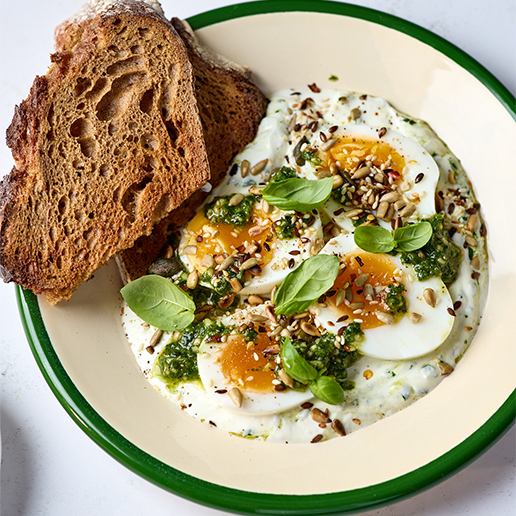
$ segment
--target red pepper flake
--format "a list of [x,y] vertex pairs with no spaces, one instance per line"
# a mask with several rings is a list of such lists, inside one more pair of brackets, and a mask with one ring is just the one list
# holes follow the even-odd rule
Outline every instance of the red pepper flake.
[[309,84],[308,87],[311,91],[315,93],[319,93],[321,91],[319,87],[315,84],[317,83],[312,83],[314,84]]
[[400,178],[400,174],[397,171],[390,169],[386,172],[387,175],[395,181],[399,179]]

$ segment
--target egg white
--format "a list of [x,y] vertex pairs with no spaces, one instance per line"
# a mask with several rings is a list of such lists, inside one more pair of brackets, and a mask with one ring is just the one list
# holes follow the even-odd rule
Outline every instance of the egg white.
[[[415,141],[393,130],[388,130],[381,140],[387,143],[405,159],[405,165],[402,178],[407,188],[404,194],[409,200],[418,199],[415,211],[405,220],[416,220],[422,217],[428,217],[436,213],[434,195],[439,176],[439,170],[435,161],[425,149]],[[353,231],[351,219],[345,216],[345,212],[335,215],[343,206],[331,198],[320,208],[335,224],[349,232]],[[364,125],[347,125],[338,132],[339,136],[350,136],[363,137],[371,139],[378,139],[378,128],[371,127]],[[390,223],[379,219],[379,225],[390,229]],[[418,176],[423,178],[416,183],[415,180]],[[347,212],[353,208],[346,208]]]
[[[220,344],[211,342],[209,343],[203,342],[199,348],[198,361],[199,374],[203,385],[209,397],[218,405],[228,411],[249,415],[269,415],[281,413],[296,407],[313,398],[313,396],[308,388],[302,391],[290,389],[283,391],[262,393],[245,390],[242,385],[229,383],[221,371],[217,359],[217,352],[224,343]],[[259,305],[248,309],[238,310],[220,320],[225,326],[239,326],[244,323],[249,323],[252,315],[257,315],[267,320],[264,310],[265,305]],[[237,387],[243,395],[242,405],[238,408],[228,394],[229,389]]]
[[[402,276],[408,308],[408,312],[395,323],[364,330],[365,340],[360,344],[359,349],[364,355],[385,360],[403,360],[418,357],[434,351],[443,343],[452,330],[455,318],[448,311],[453,305],[449,292],[442,280],[438,278],[431,278],[421,282],[416,280],[413,270],[410,266],[403,265],[397,256],[387,256],[402,272]],[[323,308],[316,304],[311,307],[321,325],[328,330],[336,332],[343,326],[347,325],[351,320],[340,323],[336,322],[341,314],[335,309],[328,306]],[[340,256],[359,250],[354,242],[353,235],[342,235],[329,241],[320,253],[327,254],[336,254]],[[432,307],[425,301],[423,293],[426,288],[432,289],[436,296],[436,306]],[[411,313],[417,313],[423,317],[416,323],[412,323],[410,319]],[[328,324],[329,320],[333,325]],[[356,318],[360,318],[359,313]]]

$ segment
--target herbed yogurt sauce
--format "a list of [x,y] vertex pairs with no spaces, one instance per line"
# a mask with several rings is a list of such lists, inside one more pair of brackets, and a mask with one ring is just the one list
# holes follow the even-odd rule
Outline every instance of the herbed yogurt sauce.
[[[320,145],[325,136],[338,135],[342,127],[350,127],[355,132],[375,130],[381,134],[392,132],[418,143],[437,163],[439,175],[435,189],[437,209],[443,213],[453,242],[463,249],[463,257],[457,277],[453,283],[447,286],[454,304],[452,311],[455,318],[452,331],[438,348],[425,356],[407,360],[382,360],[365,356],[348,369],[348,380],[354,382],[354,388],[346,392],[346,401],[341,405],[328,405],[314,397],[305,408],[298,407],[279,414],[259,416],[241,415],[237,410],[226,410],[215,404],[198,381],[171,388],[152,374],[153,363],[174,334],[165,332],[157,344],[149,348],[149,343],[157,330],[140,320],[125,304],[122,308],[122,324],[140,369],[157,391],[196,419],[236,435],[276,442],[302,443],[315,442],[339,436],[331,424],[320,424],[311,417],[313,407],[327,413],[332,421],[338,419],[348,434],[402,410],[430,392],[453,371],[470,344],[480,320],[487,290],[487,255],[484,226],[479,216],[479,207],[468,179],[459,161],[426,123],[399,112],[382,99],[356,93],[330,90],[319,91],[315,86],[311,91],[281,91],[271,97],[266,117],[262,120],[256,139],[233,160],[240,167],[245,159],[251,166],[267,158],[268,162],[264,170],[256,175],[229,174],[208,200],[229,190],[247,194],[250,188],[266,181],[272,171],[283,166],[293,166],[294,150],[303,136],[312,147]],[[413,178],[407,181],[410,193],[416,190],[421,202],[406,220],[415,221],[432,215],[434,191],[426,191],[424,181],[417,181],[418,189]],[[322,209],[324,222],[332,220],[342,233],[353,232],[352,218],[342,217],[342,205],[331,199]],[[307,163],[297,169],[299,176],[314,179],[319,177],[317,167]]]

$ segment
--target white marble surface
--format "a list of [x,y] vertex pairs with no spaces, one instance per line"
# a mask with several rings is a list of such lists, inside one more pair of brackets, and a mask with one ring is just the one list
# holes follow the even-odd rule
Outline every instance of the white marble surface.
[[[0,367],[2,391],[1,406],[2,457],[0,513],[5,516],[67,515],[84,516],[96,515],[125,516],[156,514],[170,514],[184,516],[217,516],[225,513],[195,504],[175,496],[145,481],[115,461],[88,438],[64,411],[45,382],[29,349],[18,316],[13,286],[0,284]],[[349,2],[378,9],[405,18],[433,31],[462,48],[487,68],[515,95],[516,89],[516,1],[510,0],[356,0]],[[511,516],[516,514],[516,491],[515,468],[516,433],[514,428],[479,459],[454,476],[426,492],[388,507],[368,512],[365,516],[412,516],[483,515]],[[35,74],[44,74],[52,46],[53,26],[76,11],[83,0],[49,0],[45,2],[22,0],[11,2],[0,0],[0,130],[4,132],[10,121],[14,104],[26,96]],[[209,9],[235,3],[227,0],[191,0],[184,2],[163,0],[166,14],[187,17]],[[9,171],[13,163],[8,150],[3,144],[0,148],[1,176]]]

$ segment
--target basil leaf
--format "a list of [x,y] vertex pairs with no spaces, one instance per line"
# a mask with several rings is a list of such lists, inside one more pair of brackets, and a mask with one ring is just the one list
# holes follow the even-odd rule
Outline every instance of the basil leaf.
[[262,196],[268,203],[277,207],[283,210],[293,210],[301,212],[308,212],[322,205],[330,196],[332,191],[333,181],[332,177],[316,180],[310,180],[298,177],[285,179],[277,182],[270,182],[262,191]]
[[195,304],[190,296],[168,279],[157,275],[147,275],[129,283],[121,289],[121,294],[133,312],[149,324],[165,331],[173,331],[183,329],[190,325],[194,319]]
[[380,226],[360,226],[355,229],[354,236],[354,241],[356,245],[367,252],[376,253],[386,253],[391,251],[394,247],[394,238],[390,231]]
[[329,404],[334,405],[342,404],[345,400],[345,394],[341,385],[334,379],[328,376],[320,376],[315,380],[310,382],[309,387],[313,395],[322,401]]
[[340,261],[339,258],[333,255],[323,255],[319,254],[311,257],[306,260],[296,269],[288,274],[274,295],[275,312],[278,314],[289,315],[302,311],[310,306],[311,304],[332,287],[337,276]]
[[419,223],[414,224],[395,229],[393,236],[395,243],[396,249],[402,252],[411,252],[422,248],[430,239],[433,232],[431,224],[428,222],[424,221]]
[[281,348],[280,353],[281,361],[284,368],[291,378],[305,384],[317,378],[317,370],[300,355],[292,344],[289,338],[286,338]]

